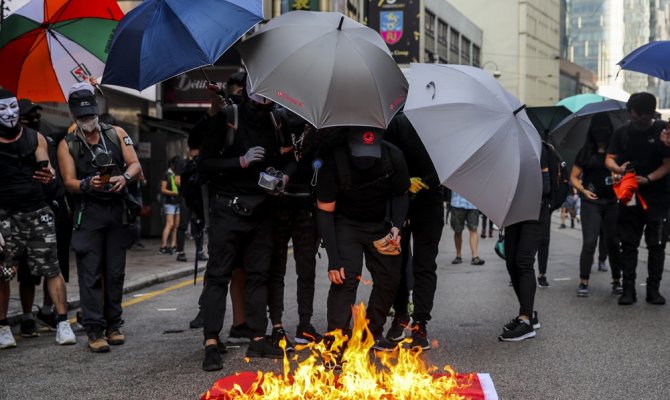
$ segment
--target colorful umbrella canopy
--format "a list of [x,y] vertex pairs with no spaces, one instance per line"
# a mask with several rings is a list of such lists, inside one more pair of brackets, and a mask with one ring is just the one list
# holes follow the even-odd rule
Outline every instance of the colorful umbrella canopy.
[[591,93],[585,93],[572,96],[565,98],[557,103],[557,105],[561,105],[566,107],[573,113],[578,111],[584,106],[591,103],[605,101],[610,99],[606,97]]
[[263,19],[262,0],[201,0],[195,1],[173,0],[147,0],[128,13],[120,23],[115,33],[111,46],[109,58],[103,74],[103,83],[141,90],[162,81],[199,67],[214,64],[219,57],[242,36]]
[[670,80],[670,41],[655,41],[646,44],[636,49],[626,56],[617,64],[624,70],[636,71],[662,79],[666,81]]
[[270,99],[290,110],[318,128],[359,125],[386,128],[393,117],[403,105],[407,94],[407,82],[379,33],[337,12],[292,11],[273,19],[255,34],[237,46],[250,78],[250,92]]
[[32,0],[5,19],[0,33],[0,85],[16,93],[18,98],[28,98],[35,102],[65,102],[69,88],[74,84],[82,81],[91,76],[98,77],[102,74],[108,53],[108,47],[114,30],[123,15],[115,0]]

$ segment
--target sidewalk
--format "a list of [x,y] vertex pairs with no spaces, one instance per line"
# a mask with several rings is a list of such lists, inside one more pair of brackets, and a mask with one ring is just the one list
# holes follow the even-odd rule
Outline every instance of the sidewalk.
[[[185,249],[188,260],[187,262],[176,262],[176,255],[164,255],[157,253],[161,243],[159,239],[144,239],[140,242],[145,246],[145,250],[128,250],[127,255],[127,260],[124,290],[124,294],[163,282],[193,275],[194,268],[195,246],[193,240],[186,240]],[[71,253],[70,262],[70,278],[67,284],[67,296],[70,309],[79,308],[79,288],[77,274],[77,270],[74,253]],[[22,313],[19,295],[19,285],[15,278],[10,284],[11,291],[9,305],[8,316],[11,325],[20,323]],[[36,289],[33,312],[37,312],[37,306],[42,306],[43,290],[41,284]],[[198,265],[200,277],[204,270],[206,262],[200,261]]]

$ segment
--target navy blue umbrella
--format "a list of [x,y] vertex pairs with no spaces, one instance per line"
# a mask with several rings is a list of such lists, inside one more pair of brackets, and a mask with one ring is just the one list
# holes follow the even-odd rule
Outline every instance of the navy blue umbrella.
[[617,64],[624,70],[634,71],[644,73],[667,81],[670,80],[670,41],[655,41],[646,44],[636,49],[626,56]]
[[199,67],[212,64],[241,37],[255,25],[263,19],[262,0],[147,0],[128,13],[119,23],[111,43],[109,54],[102,78],[102,83],[142,90],[154,84]]

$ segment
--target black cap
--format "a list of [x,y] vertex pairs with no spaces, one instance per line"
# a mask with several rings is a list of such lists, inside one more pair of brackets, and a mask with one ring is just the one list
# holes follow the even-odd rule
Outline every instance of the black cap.
[[90,84],[82,82],[74,85],[70,90],[68,99],[68,103],[71,113],[77,118],[88,115],[99,115],[99,110],[93,88]]
[[33,103],[30,99],[20,99],[18,102],[20,116],[24,116],[29,114],[33,111],[38,111],[43,109],[42,107],[38,105]]
[[381,149],[382,145],[383,131],[370,128],[352,128],[348,135],[348,140],[351,151],[351,155],[355,157],[366,157],[381,158]]

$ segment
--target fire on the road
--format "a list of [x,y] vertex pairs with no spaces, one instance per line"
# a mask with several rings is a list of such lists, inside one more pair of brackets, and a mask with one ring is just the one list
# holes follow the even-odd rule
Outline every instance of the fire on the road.
[[[421,350],[406,348],[402,346],[392,353],[374,352],[378,363],[371,359],[370,350],[374,341],[368,329],[364,306],[360,304],[353,308],[354,325],[351,339],[346,340],[346,336],[337,332],[327,346],[324,342],[302,348],[303,351],[309,351],[309,357],[299,362],[297,353],[290,361],[285,355],[283,362],[284,373],[280,375],[271,372],[257,372],[251,384],[235,384],[229,388],[218,387],[218,383],[204,395],[202,399],[270,399],[283,400],[322,399],[326,400],[357,399],[385,399],[389,400],[412,399],[465,399],[456,393],[471,383],[472,375],[467,379],[456,379],[456,373],[446,365],[441,372],[435,367],[430,367],[420,358]],[[346,346],[341,361],[341,373],[337,374],[326,366],[336,361],[337,355],[346,341]]]

